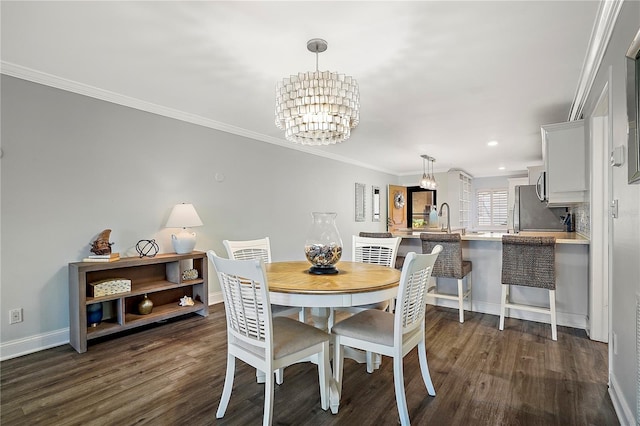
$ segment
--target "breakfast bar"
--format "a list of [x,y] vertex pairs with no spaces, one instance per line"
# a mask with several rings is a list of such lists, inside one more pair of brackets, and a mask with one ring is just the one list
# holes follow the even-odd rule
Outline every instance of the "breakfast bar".
[[[556,238],[556,304],[558,325],[588,330],[588,305],[589,283],[588,269],[589,239],[575,232],[519,232],[523,236],[552,236]],[[472,311],[500,315],[502,251],[502,237],[505,232],[468,232],[461,235],[464,259],[473,262],[472,279],[473,284],[472,297]],[[548,306],[548,296],[546,292],[536,288],[512,286],[511,295],[513,301],[544,306]],[[402,237],[399,253],[400,257],[411,251],[420,253],[422,249],[419,231],[394,232],[394,236]],[[549,323],[548,316],[535,313],[512,310],[508,313],[510,317]],[[438,278],[439,292],[456,293],[456,279]],[[430,303],[441,306],[457,308],[456,302],[433,298]]]

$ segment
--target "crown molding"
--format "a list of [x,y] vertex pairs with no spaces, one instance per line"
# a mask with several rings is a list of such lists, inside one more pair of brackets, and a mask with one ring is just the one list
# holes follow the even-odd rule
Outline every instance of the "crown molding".
[[578,85],[570,110],[568,121],[580,120],[584,106],[595,79],[608,45],[618,16],[622,7],[624,0],[603,0],[600,3],[592,31],[586,55],[584,60]]
[[397,172],[380,168],[336,154],[289,142],[285,140],[262,134],[186,112],[170,108],[81,83],[5,61],[1,61],[0,66],[0,73],[25,80],[55,88],[147,112],[186,122],[256,140],[322,157],[341,162],[397,176]]

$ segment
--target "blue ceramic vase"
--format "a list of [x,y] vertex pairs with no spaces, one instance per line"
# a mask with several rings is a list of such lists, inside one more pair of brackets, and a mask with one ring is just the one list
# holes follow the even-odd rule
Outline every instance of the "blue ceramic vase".
[[100,323],[102,319],[103,311],[102,307],[102,303],[95,303],[87,306],[87,322],[89,326],[93,327],[97,327]]

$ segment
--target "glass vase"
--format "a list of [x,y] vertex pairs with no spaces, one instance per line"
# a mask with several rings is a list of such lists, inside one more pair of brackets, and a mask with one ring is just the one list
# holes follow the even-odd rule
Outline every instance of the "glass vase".
[[313,220],[305,244],[305,254],[307,259],[312,265],[308,272],[315,274],[335,274],[339,272],[334,265],[341,259],[343,247],[342,241],[335,222],[337,214],[332,212],[313,212],[312,215]]

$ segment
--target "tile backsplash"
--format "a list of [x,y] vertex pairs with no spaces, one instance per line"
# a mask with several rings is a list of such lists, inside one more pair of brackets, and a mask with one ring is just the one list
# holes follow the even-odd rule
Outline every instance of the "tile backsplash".
[[590,203],[586,202],[575,205],[570,210],[573,215],[575,222],[575,231],[587,237],[590,237]]

